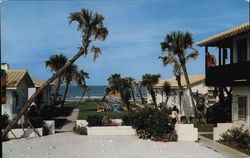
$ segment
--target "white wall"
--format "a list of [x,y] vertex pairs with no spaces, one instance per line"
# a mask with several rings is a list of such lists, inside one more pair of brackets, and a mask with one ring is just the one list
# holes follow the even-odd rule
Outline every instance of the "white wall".
[[[232,109],[232,119],[234,124],[244,124],[246,126],[250,127],[250,86],[244,86],[240,87],[233,87],[233,92]],[[242,121],[238,119],[238,96],[247,96],[247,107],[248,105],[247,110],[248,110],[247,113],[248,115],[246,121]]]
[[[51,104],[50,99],[49,87],[48,89],[47,87],[42,93],[42,100],[43,104],[42,102],[40,109],[45,106],[48,105],[50,105]],[[37,91],[39,87],[36,86],[35,88],[28,88],[28,98],[29,98]],[[32,105],[36,104],[34,102],[33,101]]]
[[[177,106],[179,110],[180,109],[181,109],[181,115],[184,115],[183,106],[180,108],[179,103],[179,96],[177,91],[176,90],[176,94],[170,96],[168,101],[167,106],[170,107]],[[200,82],[200,83],[193,84],[191,88],[193,92],[197,92],[197,91],[202,94],[207,94],[208,90],[208,87],[205,86],[204,82]],[[184,86],[184,90],[183,94],[185,101],[188,106],[188,110],[191,115],[195,115],[193,114],[193,110],[191,102],[191,98],[188,90]],[[162,102],[162,92],[161,94],[162,88],[155,88],[156,96],[156,100],[157,104],[163,103]],[[147,93],[147,99],[148,103],[152,103],[152,99],[148,92]],[[164,103],[166,101],[166,97],[164,93],[163,98]]]

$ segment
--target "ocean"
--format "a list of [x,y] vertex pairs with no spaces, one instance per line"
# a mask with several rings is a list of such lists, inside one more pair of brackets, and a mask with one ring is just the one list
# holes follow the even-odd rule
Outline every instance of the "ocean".
[[[83,100],[88,99],[101,99],[105,94],[105,90],[107,86],[103,85],[104,86],[89,86],[90,91],[88,92],[90,93],[85,93],[85,97],[84,95]],[[83,92],[83,90],[82,88],[75,85],[70,85],[72,86],[69,86],[68,92],[67,94],[66,101],[78,101],[81,96]],[[65,85],[61,85],[59,90],[59,94],[62,95],[64,91]],[[141,90],[144,97],[145,99],[146,95],[146,91],[143,87]],[[136,96],[136,99],[139,99],[139,96],[134,95]],[[132,97],[131,98],[132,100]],[[116,99],[117,101],[117,98]]]

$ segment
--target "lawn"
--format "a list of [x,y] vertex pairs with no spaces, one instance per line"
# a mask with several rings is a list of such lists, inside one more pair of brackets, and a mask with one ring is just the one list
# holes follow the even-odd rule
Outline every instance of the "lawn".
[[[83,102],[79,104],[77,108],[79,108],[80,109],[78,117],[78,120],[86,120],[89,115],[95,115],[108,116],[113,119],[121,119],[126,113],[127,115],[127,111],[117,112],[109,111],[101,112],[97,112],[97,107],[96,103],[103,104],[104,102],[105,101],[97,100],[89,100],[84,102]],[[106,100],[106,103],[112,105],[116,104],[118,103],[111,102],[107,102]]]

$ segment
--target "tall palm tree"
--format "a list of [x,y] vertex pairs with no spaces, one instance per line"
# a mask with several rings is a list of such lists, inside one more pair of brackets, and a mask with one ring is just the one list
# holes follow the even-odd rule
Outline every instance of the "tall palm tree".
[[[196,59],[196,57],[200,54],[193,48],[193,44],[194,42],[191,33],[187,32],[182,32],[178,31],[176,32],[172,32],[169,34],[167,34],[164,40],[161,44],[162,50],[165,50],[172,53],[177,56],[178,56],[179,62],[182,68],[189,92],[191,99],[192,104],[195,116],[198,117],[198,113],[192,93],[191,87],[186,66],[186,62],[190,59]],[[187,55],[187,49],[190,49],[195,51]]]
[[[35,92],[24,106],[20,111],[15,117],[11,123],[7,126],[6,130],[2,133],[2,137],[3,139],[10,130],[17,122],[20,118],[27,110],[31,104],[35,101],[38,96],[45,88],[49,86],[49,84],[62,75],[66,68],[74,63],[80,56],[85,55],[85,56],[88,54],[89,46],[93,40],[105,40],[108,34],[108,32],[107,28],[103,25],[104,18],[101,14],[95,13],[86,9],[82,9],[78,12],[76,12],[70,13],[69,20],[70,25],[73,21],[74,21],[78,23],[77,28],[78,31],[81,31],[82,35],[82,45],[79,49],[75,56],[71,59],[58,71],[50,78]],[[101,49],[97,47],[93,46],[92,45],[91,52],[95,54],[94,55],[93,59],[95,60],[101,52]]]
[[65,71],[63,76],[66,83],[63,96],[62,98],[61,107],[62,109],[64,106],[65,101],[68,90],[69,85],[72,80],[76,78],[77,73],[77,69],[78,69],[77,65],[73,64],[68,67],[67,68]]
[[153,102],[154,105],[156,110],[158,110],[158,108],[156,100],[156,95],[154,91],[153,86],[159,82],[160,74],[146,74],[142,76],[142,84],[145,88],[146,87],[147,90],[152,98]]
[[[67,57],[62,54],[58,54],[54,55],[51,55],[49,59],[45,61],[45,65],[47,69],[48,68],[53,72],[57,72],[64,66],[68,59],[67,58]],[[60,87],[62,80],[62,75],[60,75],[57,80],[56,84],[55,84],[53,92],[52,105],[55,105],[56,100],[58,95],[58,91]]]
[[86,92],[90,89],[89,88],[86,83],[86,80],[84,79],[89,78],[89,74],[83,70],[80,70],[76,75],[76,79],[77,85],[81,87],[83,90],[82,94],[79,100],[75,106],[79,106],[78,105],[81,101]]
[[[189,114],[187,108],[188,110],[186,103],[185,105],[185,100],[183,98],[183,87],[181,83],[181,69],[180,69],[181,67],[178,61],[175,57],[172,52],[168,52],[168,55],[163,57],[159,57],[162,61],[164,67],[170,64],[173,64],[173,73],[177,82],[178,86],[179,100],[180,109],[182,105],[182,101],[183,103],[183,108],[187,122],[190,123]],[[165,43],[162,44],[161,42],[161,46],[162,52],[163,53],[165,49],[164,50],[164,46],[162,49],[162,45]]]

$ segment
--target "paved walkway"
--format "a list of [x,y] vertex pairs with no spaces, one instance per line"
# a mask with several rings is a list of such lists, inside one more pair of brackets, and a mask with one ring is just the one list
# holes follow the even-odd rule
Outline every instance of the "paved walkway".
[[212,140],[205,137],[199,135],[200,140],[199,142],[205,146],[217,152],[221,152],[220,153],[228,158],[249,158],[250,156],[240,152],[231,148],[216,142]]
[[139,139],[135,136],[87,136],[77,135],[73,133],[68,132],[66,133],[59,133],[52,135],[46,136],[39,138],[15,140],[8,141],[3,143],[3,157],[6,158],[51,158],[118,158],[228,158],[220,153],[200,143],[192,142],[157,142]]
[[57,129],[54,131],[59,132],[72,132],[73,130],[74,125],[75,127],[75,122],[77,119],[79,113],[79,109],[73,109],[73,110],[70,116],[66,117],[67,121],[66,119],[66,123],[61,129]]

